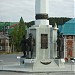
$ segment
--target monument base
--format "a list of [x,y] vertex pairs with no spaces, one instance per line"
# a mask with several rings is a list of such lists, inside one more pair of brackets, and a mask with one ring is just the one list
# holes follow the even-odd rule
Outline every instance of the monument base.
[[65,60],[63,59],[54,59],[55,63],[60,67],[64,67]]
[[53,54],[57,54],[56,53],[53,49],[53,45],[54,47],[53,43],[50,42],[54,42],[53,41],[52,37],[53,38],[52,36],[54,36],[50,34],[54,33],[52,31],[52,26],[50,25],[42,25],[44,26],[39,25],[35,25],[31,27],[30,27],[27,34],[31,33],[32,34],[34,39],[35,39],[35,45],[33,51],[33,56],[31,56],[35,59],[26,59],[22,58],[20,59],[20,63],[21,65],[27,67],[25,68],[30,68],[31,66],[32,70],[32,71],[37,72],[44,72],[51,71],[59,69],[60,71],[60,68],[64,68],[64,61],[62,64],[61,59],[54,59],[52,58]]
[[27,70],[29,68],[30,69],[31,67],[32,71],[30,72],[46,72],[55,70],[59,69],[60,71],[60,68],[65,68],[64,63],[65,62],[61,62],[61,59],[54,59],[56,60],[52,59],[47,59],[43,60],[45,59],[42,60],[30,59],[23,58],[20,58],[20,66],[24,66]]
[[[61,68],[65,68],[64,65],[65,64],[59,61],[62,59],[57,59],[57,63],[56,61],[55,63],[56,60],[52,59],[47,59],[49,60],[46,59],[45,61],[41,61],[41,60],[36,61],[36,63],[34,63],[33,68],[34,71],[38,71],[42,72],[51,71],[55,69],[57,70],[59,68],[60,69]],[[63,66],[58,66],[61,65]]]

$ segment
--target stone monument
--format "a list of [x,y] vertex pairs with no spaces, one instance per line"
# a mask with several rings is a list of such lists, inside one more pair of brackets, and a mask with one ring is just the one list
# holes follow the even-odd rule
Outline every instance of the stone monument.
[[34,25],[28,29],[28,33],[26,34],[30,34],[30,33],[32,34],[34,39],[35,39],[35,45],[34,45],[32,58],[30,59],[21,58],[20,63],[22,64],[20,65],[27,66],[31,65],[32,68],[33,66],[33,71],[39,71],[37,72],[45,71],[49,71],[54,68],[62,67],[64,66],[64,62],[62,61],[64,58],[62,60],[60,59],[55,59],[57,56],[57,43],[56,45],[57,37],[57,28],[58,30],[56,23],[54,28],[53,26],[52,28],[52,25],[49,25],[48,14],[48,0],[35,0],[35,16],[36,20],[35,21],[35,25]]

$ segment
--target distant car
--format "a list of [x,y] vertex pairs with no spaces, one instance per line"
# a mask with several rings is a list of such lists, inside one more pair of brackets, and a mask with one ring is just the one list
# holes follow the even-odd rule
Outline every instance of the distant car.
[[71,60],[75,60],[75,58],[70,58]]
[[71,58],[69,59],[73,62],[75,62],[75,58]]

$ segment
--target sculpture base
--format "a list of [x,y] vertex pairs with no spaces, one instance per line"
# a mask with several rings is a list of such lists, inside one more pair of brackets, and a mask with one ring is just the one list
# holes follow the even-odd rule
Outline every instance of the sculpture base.
[[[47,59],[43,60],[45,59],[42,60],[30,59],[28,59],[24,58],[20,58],[20,66],[23,66],[27,69],[31,69],[32,72],[46,72],[55,70],[59,69],[60,71],[60,68],[64,69],[62,68],[66,68],[64,66],[64,62],[61,62],[61,59],[54,59],[56,60],[52,59]],[[63,66],[61,66],[61,65],[62,65]]]

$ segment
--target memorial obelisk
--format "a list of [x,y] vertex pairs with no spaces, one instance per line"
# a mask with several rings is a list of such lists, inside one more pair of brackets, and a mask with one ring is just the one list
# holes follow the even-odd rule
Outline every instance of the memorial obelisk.
[[33,27],[36,27],[36,50],[35,48],[36,52],[36,60],[35,58],[36,62],[34,64],[33,69],[36,71],[40,71],[38,70],[43,71],[44,71],[44,68],[48,68],[49,70],[49,66],[52,66],[50,65],[52,62],[50,59],[50,53],[51,55],[50,50],[51,50],[50,46],[50,42],[51,38],[50,40],[51,34],[50,36],[51,33],[50,32],[52,28],[52,27],[53,26],[49,25],[48,14],[48,7],[49,3],[48,5],[48,0],[36,0],[35,3],[35,18],[36,18],[35,22],[35,26]]
[[62,63],[61,59],[55,59],[56,56],[57,58],[57,53],[56,46],[55,45],[57,44],[55,44],[57,40],[57,33],[56,35],[57,31],[58,28],[56,27],[53,28],[52,25],[49,25],[48,14],[48,10],[49,6],[48,8],[49,3],[48,5],[49,1],[47,0],[35,0],[35,16],[36,14],[35,18],[36,18],[34,27],[36,30],[36,50],[35,48],[36,52],[35,62],[33,68],[34,71],[50,71],[52,67],[53,68],[56,68],[60,66],[63,66],[65,64],[63,63]]
[[23,58],[21,59],[21,63],[23,66],[27,66],[27,68],[31,67],[28,65],[31,65],[34,72],[45,72],[50,71],[55,68],[59,68],[59,66],[63,66],[65,64],[61,62],[61,59],[55,59],[56,56],[57,58],[57,52],[56,47],[57,49],[56,45],[57,37],[57,27],[56,25],[53,29],[52,25],[49,25],[48,14],[48,7],[49,9],[48,4],[49,6],[48,2],[50,1],[46,0],[35,0],[35,25],[32,26],[28,28],[28,30],[27,34],[30,34],[31,33],[33,38],[35,39],[35,44],[33,48],[32,58],[31,59],[27,59]]
[[[48,0],[36,0],[35,5],[35,18],[36,18],[35,22],[35,26],[37,26],[37,27],[36,31],[37,29],[36,34],[38,37],[36,37],[36,55],[37,59],[50,59],[50,40],[49,42],[50,38],[50,33],[49,20],[47,20],[48,18]],[[41,53],[42,53],[42,54],[41,55]]]

